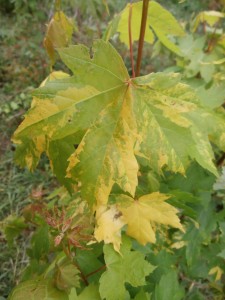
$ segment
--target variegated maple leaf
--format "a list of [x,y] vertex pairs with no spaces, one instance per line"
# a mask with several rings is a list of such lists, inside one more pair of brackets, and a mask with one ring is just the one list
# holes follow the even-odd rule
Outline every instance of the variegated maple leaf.
[[[114,184],[119,185],[122,190],[134,197],[137,184],[138,165],[137,156],[144,158],[152,169],[160,173],[163,167],[167,166],[171,171],[184,173],[191,159],[195,160],[203,167],[216,174],[216,169],[213,163],[213,152],[210,144],[209,138],[221,148],[225,150],[225,139],[224,135],[225,123],[223,112],[219,114],[201,107],[199,102],[191,88],[179,82],[180,76],[176,74],[170,74],[158,73],[131,79],[120,56],[110,43],[99,40],[93,44],[91,56],[89,49],[82,45],[78,45],[60,49],[59,53],[62,60],[73,73],[70,77],[47,81],[45,86],[35,90],[32,106],[14,135],[13,140],[17,145],[16,160],[21,166],[28,165],[29,169],[34,169],[38,162],[42,152],[46,152],[50,160],[53,170],[60,181],[70,189],[73,183],[78,183],[81,188],[83,198],[92,206],[107,204],[109,194]],[[201,118],[206,118],[211,123],[216,120],[213,126],[201,126]]]
[[157,191],[143,196],[138,199],[133,199],[132,197],[122,194],[117,195],[115,198],[116,204],[111,205],[108,209],[101,207],[97,207],[97,225],[95,231],[95,237],[99,242],[103,240],[105,244],[112,243],[116,251],[119,253],[121,241],[121,230],[124,225],[127,225],[126,230],[126,234],[137,240],[140,244],[145,245],[149,242],[154,244],[156,241],[155,232],[158,225],[164,225],[169,226],[183,230],[183,228],[177,215],[178,210],[174,207],[165,201],[170,197]]

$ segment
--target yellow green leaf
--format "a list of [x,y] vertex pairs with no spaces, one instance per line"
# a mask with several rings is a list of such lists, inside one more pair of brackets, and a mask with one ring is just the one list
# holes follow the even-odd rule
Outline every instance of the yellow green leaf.
[[195,31],[196,31],[200,23],[206,23],[211,27],[215,26],[216,23],[220,20],[225,17],[225,14],[221,12],[215,11],[211,10],[213,11],[204,11],[198,14],[195,19],[194,22],[192,30]]
[[[148,13],[146,30],[145,35],[145,41],[151,44],[155,41],[154,33],[162,43],[168,48],[179,55],[181,54],[180,49],[169,38],[169,36],[182,36],[185,34],[182,28],[176,20],[170,13],[170,12],[163,8],[161,5],[154,1],[150,1],[149,6]],[[121,33],[120,34],[120,40],[128,46],[129,46],[128,24],[129,16],[129,12],[131,8],[132,10],[131,24],[132,42],[139,40],[141,22],[142,10],[142,1],[133,3],[129,3],[120,14],[116,16],[114,20],[110,23],[108,28],[105,34],[105,39],[107,40],[117,32]]]
[[[136,41],[139,39],[141,22],[142,8],[142,2],[138,2],[134,3],[129,3],[121,13],[120,18],[118,25],[117,31],[120,33],[120,40],[126,44],[128,47],[129,45],[128,24],[130,6],[132,6],[132,16],[131,23],[132,41]],[[154,35],[151,29],[147,25],[145,35],[145,41],[151,44],[154,42]]]
[[130,295],[125,286],[125,283],[128,283],[132,286],[136,287],[145,285],[146,283],[145,277],[152,273],[155,267],[150,264],[145,258],[144,254],[138,251],[132,251],[131,246],[131,242],[128,237],[123,236],[123,241],[121,247],[121,253],[115,252],[111,245],[104,245],[104,257],[106,264],[106,271],[101,275],[99,291],[102,299],[112,300],[119,299],[123,300],[126,299],[130,299]]
[[14,288],[10,295],[8,299],[11,300],[22,300],[26,299],[35,300],[50,300],[48,299],[55,300],[68,300],[68,296],[67,293],[59,290],[53,285],[51,281],[47,280],[29,280],[22,282],[17,286]]
[[177,215],[178,211],[175,207],[165,202],[169,197],[164,194],[160,194],[159,191],[151,194],[145,195],[136,200],[128,196],[123,195],[119,196],[120,204],[118,204],[118,210],[122,212],[124,222],[127,224],[127,234],[132,237],[136,239],[140,244],[144,245],[149,242],[154,244],[156,240],[155,235],[156,225],[159,224],[167,225],[184,230]]
[[47,77],[41,84],[40,87],[45,86],[48,81],[50,81],[58,79],[68,78],[70,75],[62,71],[54,71],[48,76]]
[[68,258],[64,257],[62,257],[56,262],[55,269],[55,273],[54,275],[55,279],[55,283],[58,289],[61,290],[69,291],[73,287],[80,287],[79,276],[80,271],[78,269]]
[[51,60],[51,63],[54,64],[56,58],[56,54],[55,49],[58,48],[68,46],[71,40],[73,31],[74,31],[74,25],[70,19],[61,11],[57,11],[49,23],[47,29],[46,35],[44,39],[44,45]]

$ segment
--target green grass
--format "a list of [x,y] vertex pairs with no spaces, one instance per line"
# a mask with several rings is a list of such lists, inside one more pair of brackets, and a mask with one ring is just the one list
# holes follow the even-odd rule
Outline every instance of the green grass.
[[[31,173],[27,170],[20,170],[13,162],[13,152],[9,150],[4,155],[0,167],[0,176],[2,179],[0,183],[0,220],[3,220],[7,216],[11,214],[14,215],[19,215],[23,208],[28,204],[33,202],[35,198],[35,194],[39,191],[41,196],[43,196],[50,193],[55,186],[56,182],[49,169],[49,165],[44,157],[39,167],[34,173]],[[30,238],[30,234],[29,232],[17,238],[13,246],[9,248],[3,235],[0,235],[0,263],[1,267],[0,278],[0,295],[7,296],[12,287],[17,283],[22,270],[26,265],[28,261],[26,250]]]
[[[22,16],[15,14],[8,15],[4,12],[0,13],[0,120],[0,130],[1,134],[0,145],[0,157],[1,161],[0,168],[0,222],[10,215],[19,215],[24,207],[33,201],[33,195],[36,189],[41,190],[49,194],[55,186],[56,182],[49,169],[49,165],[45,157],[43,158],[37,170],[33,174],[26,170],[22,170],[13,163],[13,146],[10,140],[13,133],[16,128],[21,121],[25,112],[29,106],[31,101],[30,91],[39,85],[42,80],[46,77],[48,70],[48,60],[42,45],[42,41],[45,27],[43,18],[43,14],[35,17],[29,14],[23,14]],[[8,247],[5,237],[0,232],[0,296],[7,297],[10,291],[18,282],[21,273],[28,261],[26,250],[30,237],[30,232],[23,236],[18,237],[12,247]],[[33,33],[35,27],[35,36]]]

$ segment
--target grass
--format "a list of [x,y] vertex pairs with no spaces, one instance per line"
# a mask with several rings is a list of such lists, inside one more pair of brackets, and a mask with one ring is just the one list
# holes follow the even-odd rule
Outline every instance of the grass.
[[[13,162],[13,151],[7,151],[4,156],[0,168],[0,176],[2,179],[0,185],[0,220],[2,220],[9,215],[19,215],[23,208],[34,200],[36,191],[41,191],[43,195],[50,193],[56,184],[56,182],[49,169],[49,165],[44,157],[39,167],[34,173],[31,173],[27,170],[20,170]],[[12,287],[17,283],[22,270],[26,265],[28,261],[26,250],[30,237],[30,232],[28,236],[24,235],[17,238],[13,246],[9,248],[3,235],[0,235],[1,246],[0,253],[0,263],[1,267],[0,280],[0,295],[7,296]]]
[[[12,13],[8,15],[4,12],[0,12],[0,49],[1,53],[0,60],[0,129],[1,133],[0,146],[0,157],[1,161],[0,168],[0,221],[2,221],[9,215],[19,215],[24,206],[33,201],[32,197],[36,190],[41,190],[50,193],[56,184],[55,180],[49,169],[49,165],[45,157],[43,158],[37,170],[33,174],[26,170],[22,170],[13,163],[13,154],[14,147],[10,140],[13,133],[16,128],[21,121],[23,115],[29,106],[31,101],[30,91],[35,87],[37,87],[46,76],[48,71],[48,61],[42,46],[42,42],[44,31],[44,26],[43,15],[34,18],[31,14],[23,14],[23,19],[17,15]],[[26,250],[31,235],[18,237],[12,247],[8,247],[4,236],[0,233],[0,295],[6,299],[13,286],[18,282],[21,272],[26,265],[28,261]],[[32,34],[35,27],[35,35]]]

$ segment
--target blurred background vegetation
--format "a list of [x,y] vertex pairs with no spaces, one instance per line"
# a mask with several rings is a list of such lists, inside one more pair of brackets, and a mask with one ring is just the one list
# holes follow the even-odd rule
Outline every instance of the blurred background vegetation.
[[[49,194],[58,185],[51,173],[47,159],[43,157],[37,170],[32,173],[18,168],[13,162],[13,155],[14,147],[10,141],[11,135],[21,121],[23,115],[31,103],[31,91],[39,85],[45,78],[50,70],[48,58],[43,46],[43,42],[46,26],[54,12],[55,1],[33,0],[0,0],[0,116],[0,129],[1,133],[0,146],[0,154],[1,158],[0,171],[0,221],[10,215],[17,215],[24,207],[35,199],[41,198]],[[108,14],[102,0],[62,0],[62,9],[73,21],[77,29],[73,37],[73,43],[84,43],[90,45],[93,39],[101,37],[104,32],[107,23],[115,13],[120,11],[128,1],[124,0],[107,0],[110,16]],[[27,264],[26,247],[30,237],[29,231],[26,239],[18,238],[13,247],[9,250],[3,236],[0,234],[0,299],[6,297],[11,289],[17,282],[22,269]],[[168,9],[178,18],[181,23],[189,22],[197,13],[203,10],[221,10],[222,1],[210,0],[181,1],[175,0],[159,0],[158,2]],[[145,51],[145,57],[143,63],[143,73],[161,70],[174,64],[174,59],[169,51],[165,49],[160,52],[160,57],[152,62],[149,58],[154,50],[150,45]],[[124,56],[129,69],[129,56],[126,49],[120,43],[119,50]]]

